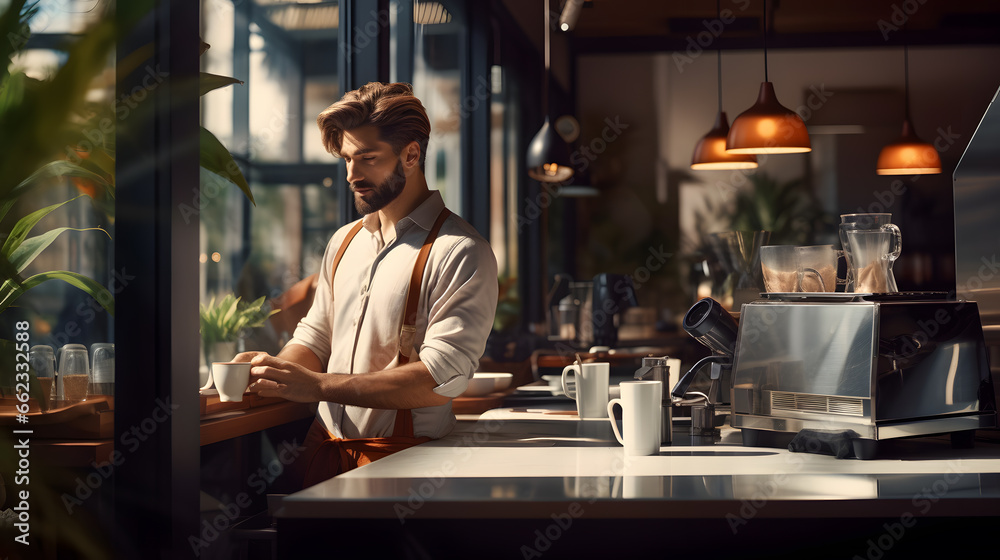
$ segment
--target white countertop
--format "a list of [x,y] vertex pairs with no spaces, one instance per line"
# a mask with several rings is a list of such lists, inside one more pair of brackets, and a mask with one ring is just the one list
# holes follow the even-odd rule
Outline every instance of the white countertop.
[[948,437],[892,441],[876,460],[839,459],[826,455],[794,453],[782,448],[742,447],[738,431],[724,426],[717,444],[692,446],[685,427],[675,424],[674,444],[662,446],[657,456],[627,457],[614,439],[608,420],[578,419],[570,401],[541,408],[505,408],[488,411],[475,422],[461,422],[451,435],[401,452],[286,497],[279,518],[399,517],[401,504],[419,502],[412,515],[424,517],[533,517],[538,505],[587,500],[590,516],[715,517],[735,511],[750,500],[768,505],[760,509],[760,516],[817,516],[898,515],[902,507],[920,514],[943,516],[996,515],[1000,512],[1000,444],[979,442],[974,449],[952,449]]

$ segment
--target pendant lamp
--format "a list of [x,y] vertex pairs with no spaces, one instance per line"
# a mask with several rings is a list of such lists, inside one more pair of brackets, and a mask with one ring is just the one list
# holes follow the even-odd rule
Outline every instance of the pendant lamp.
[[809,136],[804,122],[795,112],[781,105],[777,100],[772,83],[768,79],[766,40],[767,36],[767,2],[764,0],[764,59],[765,81],[761,84],[757,101],[753,106],[739,115],[734,121],[727,137],[727,154],[768,154],[801,153],[811,151]]
[[546,116],[541,127],[529,144],[526,159],[528,174],[531,178],[541,182],[558,183],[568,180],[574,173],[573,169],[569,164],[569,151],[566,142],[560,137],[551,123],[548,115],[549,109],[548,101],[550,56],[549,33],[549,17],[548,0],[543,0],[545,25],[544,38],[544,68],[542,106]]
[[[726,142],[730,128],[726,114],[722,109],[722,77],[721,48],[717,53],[718,112],[714,127],[697,143],[692,158],[691,169],[700,170],[754,169],[758,167],[756,156],[751,154],[726,153]],[[720,0],[717,0],[717,17],[721,20]]]
[[918,137],[910,120],[909,103],[908,56],[908,47],[904,43],[904,118],[901,135],[898,139],[882,148],[877,161],[877,175],[902,175],[935,174],[941,173],[941,161],[937,151],[932,144],[925,142]]

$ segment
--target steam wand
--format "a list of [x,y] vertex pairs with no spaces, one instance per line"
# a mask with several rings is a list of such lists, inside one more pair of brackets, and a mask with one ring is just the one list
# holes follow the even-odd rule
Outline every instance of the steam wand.
[[712,404],[717,403],[721,386],[721,377],[725,367],[732,367],[731,359],[729,356],[717,355],[711,355],[701,359],[692,367],[688,371],[677,383],[671,392],[671,396],[675,399],[675,402],[682,400],[687,393],[688,388],[700,369],[707,363],[712,363],[712,368],[710,374],[711,383],[708,394],[704,397],[708,404]]
[[[725,370],[732,367],[731,356],[713,355],[701,359],[679,380],[671,392],[672,402],[677,405],[691,403],[691,432],[692,442],[714,443],[715,427],[715,406],[718,401],[722,376]],[[683,399],[688,393],[687,389],[697,374],[707,364],[711,364],[710,376],[711,382],[708,394],[692,393],[704,397],[704,404]]]

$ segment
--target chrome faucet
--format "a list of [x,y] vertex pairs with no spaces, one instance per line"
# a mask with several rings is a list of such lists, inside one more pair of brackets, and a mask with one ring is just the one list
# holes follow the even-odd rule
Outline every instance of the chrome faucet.
[[643,380],[660,381],[662,385],[661,414],[661,443],[672,443],[672,402],[669,385],[669,377],[668,356],[661,357],[642,357],[642,366],[634,373],[634,379]]

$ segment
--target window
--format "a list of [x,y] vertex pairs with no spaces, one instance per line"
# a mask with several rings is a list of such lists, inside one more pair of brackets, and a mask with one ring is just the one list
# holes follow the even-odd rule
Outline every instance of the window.
[[[127,279],[128,271],[114,271],[115,210],[113,198],[98,181],[64,176],[57,178],[35,180],[30,190],[14,197],[10,211],[0,224],[0,237],[6,239],[16,223],[27,215],[53,205],[64,203],[39,221],[27,234],[35,237],[64,228],[73,228],[61,232],[21,270],[22,280],[44,272],[65,270],[81,274],[113,290],[115,284]],[[63,281],[49,280],[38,285],[17,298],[5,312],[5,320],[0,323],[0,338],[13,341],[13,318],[29,321],[31,345],[47,345],[56,350],[69,343],[92,345],[99,342],[114,342],[114,320],[98,302],[84,291]],[[69,34],[82,32],[97,20],[100,10],[85,9],[94,2],[72,1],[54,5],[40,5],[29,23],[31,33],[22,49],[12,56],[9,76],[4,77],[3,88],[12,87],[20,74],[36,80],[50,81],[68,60],[71,47]],[[52,147],[49,152],[30,154],[43,164],[65,160],[94,170],[96,160],[114,162],[114,73],[110,55],[106,71],[95,77],[81,77],[87,85],[84,110],[65,123],[50,123],[51,126],[79,126],[71,143]],[[22,176],[6,176],[4,180],[10,189],[26,178],[31,169]],[[78,101],[67,97],[60,102],[73,103]],[[23,111],[18,107],[3,110]],[[105,118],[103,127],[96,124]],[[110,169],[105,177],[114,175]]]
[[[465,116],[462,101],[462,86],[463,74],[459,52],[463,51],[464,21],[451,2],[443,2],[442,11],[452,17],[439,16],[426,20],[415,18],[414,29],[414,70],[413,83],[415,95],[422,101],[431,123],[431,135],[427,150],[425,175],[429,188],[440,191],[447,206],[461,214],[462,204],[462,180],[461,121]],[[433,3],[421,2],[414,7],[416,16],[424,12],[423,7]]]
[[[201,302],[233,292],[245,301],[277,297],[296,282],[318,270],[325,246],[340,224],[339,203],[345,189],[335,185],[338,161],[324,150],[315,120],[319,112],[340,97],[337,69],[338,4],[334,1],[311,4],[274,0],[257,0],[247,3],[224,0],[202,0],[202,35],[211,46],[202,59],[202,70],[239,79],[246,82],[213,91],[203,96],[202,123],[232,151],[249,183],[257,205],[252,205],[238,189],[203,169],[202,191],[215,188],[221,195],[209,198],[201,220]],[[265,327],[248,335],[247,348],[277,352],[290,334],[276,333]]]

